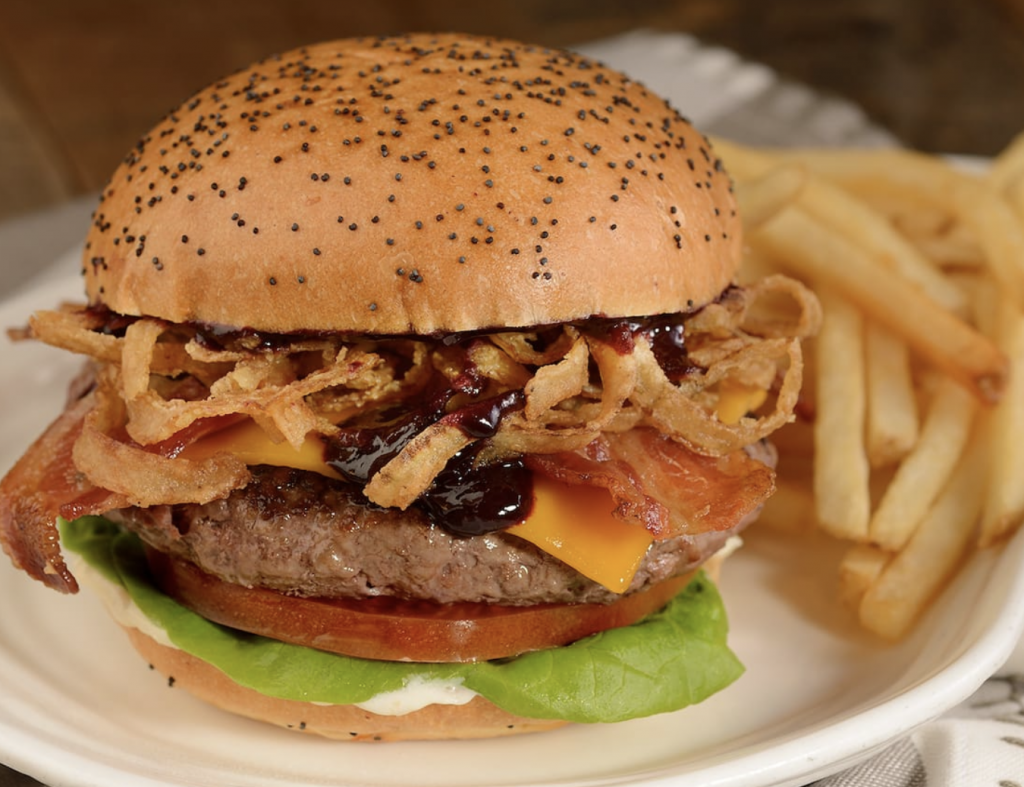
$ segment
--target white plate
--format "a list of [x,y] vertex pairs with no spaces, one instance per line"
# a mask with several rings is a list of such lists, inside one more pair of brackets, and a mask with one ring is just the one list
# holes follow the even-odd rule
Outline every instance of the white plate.
[[[749,669],[735,685],[702,705],[673,714],[616,725],[572,727],[551,733],[496,741],[355,745],[316,740],[224,714],[174,689],[143,664],[91,596],[63,597],[24,577],[0,558],[0,760],[51,785],[252,785],[480,786],[485,785],[797,785],[850,765],[965,699],[1006,659],[1024,627],[1024,538],[1018,537],[1003,550],[976,555],[913,637],[897,646],[882,646],[856,630],[834,600],[837,549],[824,540],[787,538],[755,532],[726,568],[723,589],[733,626],[732,644]],[[5,469],[62,404],[63,384],[78,365],[63,354],[33,345],[0,344],[0,469]],[[76,277],[48,282],[0,307],[0,325],[19,324],[34,307],[47,307],[78,292]]]

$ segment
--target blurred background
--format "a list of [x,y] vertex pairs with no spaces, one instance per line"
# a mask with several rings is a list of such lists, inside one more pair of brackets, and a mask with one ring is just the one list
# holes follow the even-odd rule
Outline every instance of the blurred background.
[[549,45],[573,46],[638,28],[689,33],[706,44],[727,47],[747,59],[766,64],[785,77],[858,104],[871,120],[908,145],[926,150],[992,155],[1024,127],[1024,0],[495,0],[365,1],[282,0],[1,0],[0,5],[0,222],[96,192],[138,136],[197,88],[268,53],[332,37],[409,30],[450,30],[503,35]]

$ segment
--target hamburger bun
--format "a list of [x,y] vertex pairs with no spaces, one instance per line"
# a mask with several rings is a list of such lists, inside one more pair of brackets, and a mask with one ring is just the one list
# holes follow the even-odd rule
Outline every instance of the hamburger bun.
[[89,301],[118,313],[273,331],[356,331],[377,334],[422,334],[556,323],[598,315],[616,317],[686,311],[715,299],[736,275],[742,237],[728,177],[718,166],[706,139],[661,98],[622,74],[580,55],[507,41],[448,34],[341,40],[298,49],[255,63],[197,93],[146,134],[111,176],[88,236],[83,269]]

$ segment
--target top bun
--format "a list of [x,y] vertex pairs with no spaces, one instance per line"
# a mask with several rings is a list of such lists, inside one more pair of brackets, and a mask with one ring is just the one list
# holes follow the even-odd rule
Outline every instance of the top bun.
[[89,302],[121,313],[268,331],[354,331],[380,334],[429,333],[549,324],[598,316],[621,317],[686,311],[712,300],[734,279],[742,235],[729,180],[706,139],[661,98],[617,71],[576,54],[497,39],[423,34],[333,41],[267,58],[204,89],[172,112],[137,144],[111,177],[95,214],[82,261]]

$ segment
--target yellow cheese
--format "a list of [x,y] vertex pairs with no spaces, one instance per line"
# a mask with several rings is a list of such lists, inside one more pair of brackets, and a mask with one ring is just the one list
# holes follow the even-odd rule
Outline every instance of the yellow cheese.
[[627,589],[653,539],[643,527],[626,523],[612,516],[614,504],[610,494],[603,488],[564,484],[537,473],[534,478],[534,506],[528,518],[522,523],[511,528],[507,531],[529,541],[591,579],[619,594]]
[[719,399],[716,409],[719,420],[726,424],[734,424],[747,414],[756,410],[763,404],[767,397],[767,391],[761,388],[746,386],[736,383],[722,382],[719,387]]
[[253,420],[245,420],[206,436],[186,447],[181,453],[182,458],[197,460],[204,459],[221,452],[233,454],[250,466],[263,464],[311,471],[333,478],[341,478],[324,460],[324,445],[316,436],[309,436],[298,451],[287,442],[273,443],[263,430]]

